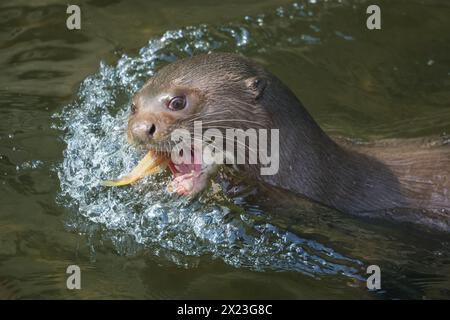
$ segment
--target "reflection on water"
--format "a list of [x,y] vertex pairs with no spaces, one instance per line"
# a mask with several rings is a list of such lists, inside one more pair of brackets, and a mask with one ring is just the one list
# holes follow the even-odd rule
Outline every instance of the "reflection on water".
[[[0,63],[3,69],[0,81],[6,84],[0,93],[0,297],[137,298],[211,297],[294,298],[329,297],[354,298],[448,298],[450,285],[449,271],[450,239],[446,236],[413,229],[407,226],[354,218],[302,201],[292,205],[274,207],[257,201],[242,188],[232,196],[211,191],[193,204],[165,193],[168,176],[164,174],[148,178],[131,187],[107,189],[99,185],[99,181],[128,172],[142,155],[126,143],[124,133],[130,96],[161,66],[179,58],[208,51],[235,51],[258,60],[290,86],[318,121],[330,134],[365,140],[443,135],[450,130],[450,84],[449,35],[441,31],[448,29],[449,5],[444,1],[431,1],[426,4],[416,1],[381,2],[384,30],[375,34],[365,30],[365,1],[301,1],[285,4],[277,1],[235,2],[198,5],[183,0],[184,11],[178,0],[156,5],[140,0],[135,7],[121,1],[107,4],[96,1],[84,1],[81,6],[86,18],[83,32],[69,33],[58,26],[65,23],[64,6],[51,4],[30,6],[19,2],[1,4],[0,23],[6,31],[0,31]],[[65,289],[65,267],[78,263],[84,273],[83,291],[72,293]],[[365,266],[375,263],[381,267],[383,291],[376,295],[365,290]],[[76,83],[83,79],[77,90]]]

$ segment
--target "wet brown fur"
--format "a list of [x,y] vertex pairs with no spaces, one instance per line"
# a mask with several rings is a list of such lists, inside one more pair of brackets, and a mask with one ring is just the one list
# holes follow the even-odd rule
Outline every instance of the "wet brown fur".
[[[192,128],[194,118],[223,129],[227,127],[246,129],[251,128],[276,128],[280,130],[280,157],[279,172],[272,176],[259,176],[259,166],[247,165],[244,170],[248,175],[272,185],[286,189],[347,213],[376,217],[382,217],[426,225],[444,231],[450,231],[450,146],[421,147],[406,142],[386,144],[353,145],[337,142],[326,135],[291,91],[277,78],[249,59],[234,54],[216,53],[177,61],[163,68],[147,82],[134,99],[139,105],[139,99],[170,88],[188,88],[197,93],[199,102],[194,113],[174,119],[165,129],[166,135],[160,138],[158,144],[167,143],[169,133],[176,128]],[[129,119],[131,124],[141,118],[139,114]]]

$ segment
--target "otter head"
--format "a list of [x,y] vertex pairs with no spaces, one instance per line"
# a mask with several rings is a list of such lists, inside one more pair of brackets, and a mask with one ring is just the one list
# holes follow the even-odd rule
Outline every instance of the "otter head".
[[[162,152],[169,153],[173,143],[170,135],[177,129],[183,129],[193,133],[194,121],[201,121],[203,130],[214,128],[224,132],[228,128],[238,129],[259,128],[267,127],[269,117],[259,103],[263,96],[269,79],[263,69],[246,58],[237,55],[224,53],[197,56],[192,58],[177,61],[164,67],[145,84],[133,97],[128,125],[128,136],[130,141],[143,145],[146,149],[154,149]],[[213,166],[175,165],[169,162],[169,166],[175,177],[174,189],[180,194],[194,194],[203,189],[212,171]],[[183,181],[178,183],[177,179]],[[184,183],[188,184],[180,187]]]
[[[130,141],[148,146],[150,148],[164,147],[170,140],[170,134],[176,129],[192,129],[193,122],[198,120],[204,122],[204,128],[213,127],[221,129],[225,127],[240,128],[244,129],[257,126],[262,127],[267,121],[267,116],[258,105],[258,100],[263,96],[267,81],[264,70],[245,58],[234,54],[216,53],[177,61],[163,68],[144,85],[135,95],[132,100],[128,128],[128,136]],[[229,120],[235,120],[231,124]]]
[[130,114],[128,124],[128,137],[131,142],[144,145],[148,148],[154,148],[163,151],[169,151],[170,136],[173,130],[183,127],[190,117],[200,111],[204,105],[204,98],[200,90],[181,85],[161,84],[157,85],[155,79],[152,79],[133,97],[130,109]]

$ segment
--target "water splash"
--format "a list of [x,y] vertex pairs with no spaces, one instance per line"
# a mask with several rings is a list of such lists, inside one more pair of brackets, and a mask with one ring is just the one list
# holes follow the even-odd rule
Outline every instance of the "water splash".
[[[308,6],[316,3],[312,1],[303,5],[296,4],[290,7],[278,8],[274,14],[245,18],[243,22],[217,27],[203,25],[165,32],[160,38],[153,39],[134,57],[123,55],[114,66],[101,63],[98,72],[84,80],[80,87],[76,100],[55,116],[60,124],[59,129],[65,131],[64,140],[67,145],[62,163],[57,170],[61,186],[59,202],[90,223],[98,224],[111,231],[111,239],[119,254],[133,254],[136,244],[181,265],[187,265],[183,257],[208,255],[218,258],[235,267],[247,267],[257,270],[299,271],[311,275],[340,274],[357,278],[361,263],[343,256],[333,250],[315,241],[305,239],[276,227],[267,220],[254,219],[254,213],[242,211],[229,217],[233,210],[229,203],[210,192],[197,201],[192,203],[171,196],[164,190],[169,178],[163,174],[146,178],[129,187],[121,188],[106,188],[100,185],[99,181],[129,172],[142,155],[127,144],[125,135],[128,104],[131,96],[160,65],[200,52],[229,51],[244,53],[264,50],[276,40],[278,45],[293,46],[307,46],[322,41],[318,35],[310,36],[296,32],[292,34],[298,23],[309,23],[318,18]],[[76,230],[83,229],[81,222],[74,222],[69,226]],[[283,38],[279,34],[291,34]]]

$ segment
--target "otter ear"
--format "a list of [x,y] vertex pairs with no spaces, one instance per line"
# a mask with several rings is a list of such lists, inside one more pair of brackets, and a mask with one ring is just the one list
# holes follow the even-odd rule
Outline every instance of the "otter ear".
[[258,77],[252,77],[245,80],[245,83],[248,89],[250,89],[253,94],[254,94],[255,100],[259,99],[262,96],[267,84],[266,80],[262,78]]

